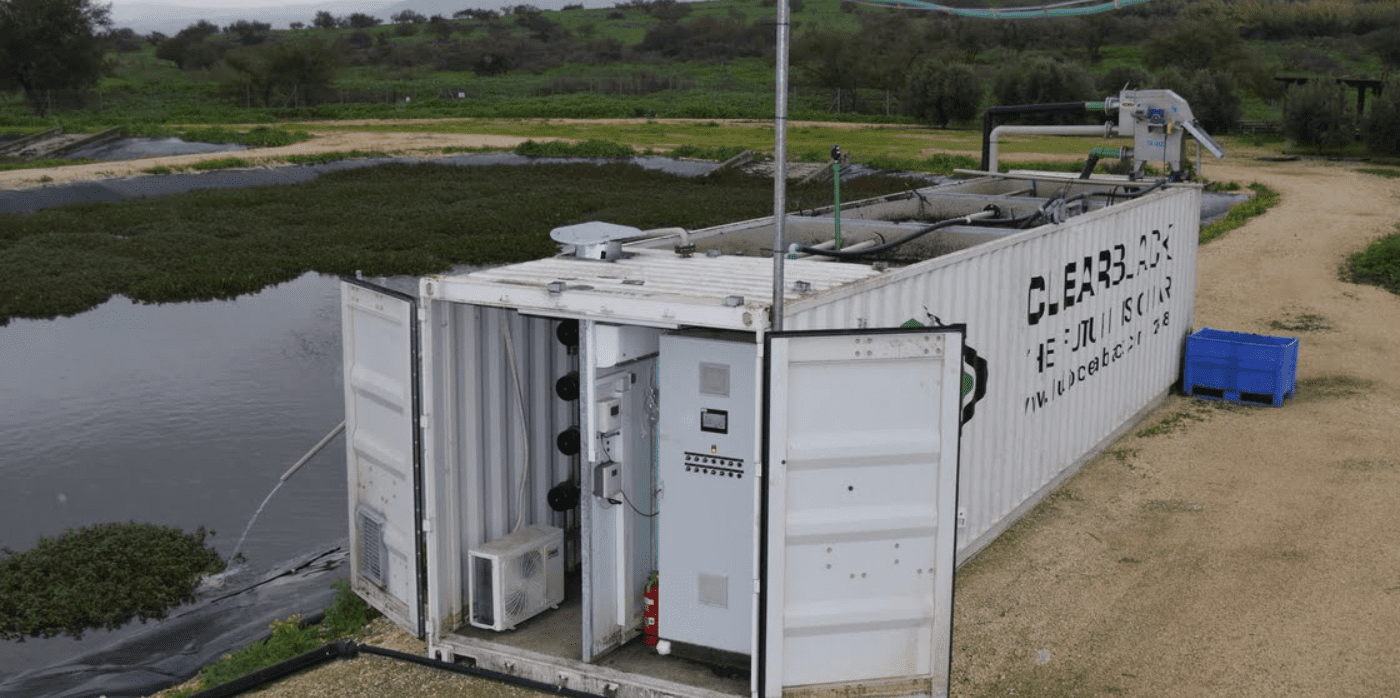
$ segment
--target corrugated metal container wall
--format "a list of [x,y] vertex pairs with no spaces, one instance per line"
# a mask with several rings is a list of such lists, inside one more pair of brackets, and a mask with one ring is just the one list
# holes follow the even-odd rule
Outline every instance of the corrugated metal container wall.
[[[567,546],[569,566],[578,563],[577,514],[552,512],[546,499],[550,487],[571,477],[573,459],[558,452],[554,436],[575,422],[577,405],[555,396],[555,380],[572,370],[573,358],[554,334],[559,321],[522,315],[513,311],[458,303],[428,302],[425,309],[423,352],[424,461],[429,467],[425,479],[425,518],[439,523],[429,537],[429,624],[442,633],[462,623],[466,606],[468,552],[523,525],[546,524],[574,532]],[[462,598],[451,598],[451,592],[460,592]]]
[[1184,340],[1192,329],[1200,194],[1198,188],[1178,186],[1068,220],[890,272],[790,306],[785,321],[787,330],[895,326],[910,320],[968,324],[968,344],[989,361],[988,392],[963,432],[959,504],[967,519],[958,541],[960,561],[985,546],[1058,482],[1106,445],[1107,440],[1164,395],[1179,377]]

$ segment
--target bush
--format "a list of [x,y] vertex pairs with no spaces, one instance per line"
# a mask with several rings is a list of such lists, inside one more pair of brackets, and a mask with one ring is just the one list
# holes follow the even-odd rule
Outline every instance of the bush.
[[[1038,59],[1009,64],[997,72],[993,87],[993,92],[997,105],[1027,105],[1097,100],[1095,92],[1086,72],[1080,66],[1050,59]],[[1060,123],[1082,123],[1085,117],[1081,114],[1057,114],[1054,120]],[[1042,122],[1045,116],[1034,116],[1032,120]]]
[[1238,95],[1233,78],[1228,73],[1210,70],[1200,70],[1186,77],[1175,71],[1166,71],[1159,75],[1159,86],[1173,90],[1183,97],[1190,106],[1193,114],[1208,133],[1226,133],[1232,131],[1239,123],[1242,111],[1241,99]]
[[632,158],[637,153],[629,146],[601,140],[591,139],[577,144],[560,141],[537,142],[529,139],[516,147],[513,152],[518,155],[529,156],[602,158]]
[[1366,249],[1351,256],[1344,265],[1343,278],[1352,283],[1371,284],[1379,286],[1400,295],[1400,232],[1372,242]]
[[1353,128],[1350,116],[1338,87],[1329,81],[1308,83],[1291,88],[1285,98],[1283,129],[1286,136],[1298,146],[1312,146],[1320,152],[1323,148],[1343,145],[1351,140]]
[[1244,44],[1235,28],[1230,22],[1213,19],[1202,18],[1169,23],[1166,30],[1156,33],[1143,44],[1143,54],[1149,67],[1156,69],[1174,67],[1191,72],[1212,68],[1224,71],[1235,61],[1245,58]]
[[41,538],[33,549],[19,553],[3,548],[8,557],[0,560],[0,638],[22,640],[26,637],[50,637],[64,633],[80,639],[84,631],[101,628],[115,629],[134,619],[164,619],[169,609],[193,599],[193,591],[202,574],[221,571],[226,566],[215,550],[204,545],[206,533],[202,527],[191,533],[159,525],[132,522],[103,524],[70,530],[55,538]]
[[1400,83],[1392,83],[1382,95],[1375,95],[1368,114],[1363,122],[1363,137],[1370,152],[1377,155],[1400,156]]
[[1101,96],[1115,96],[1124,89],[1143,89],[1159,87],[1148,72],[1136,65],[1118,65],[1111,68],[1094,82]]
[[909,112],[921,121],[940,128],[946,128],[950,121],[966,122],[975,119],[979,115],[982,98],[982,87],[970,67],[959,63],[952,64],[934,59],[923,63],[910,73],[907,85]]
[[351,590],[348,581],[342,580],[331,585],[339,591],[327,608],[323,620],[317,625],[305,625],[297,614],[270,624],[271,635],[266,639],[244,647],[203,668],[199,675],[199,690],[205,690],[234,680],[252,672],[281,662],[358,632],[373,619],[379,615]]

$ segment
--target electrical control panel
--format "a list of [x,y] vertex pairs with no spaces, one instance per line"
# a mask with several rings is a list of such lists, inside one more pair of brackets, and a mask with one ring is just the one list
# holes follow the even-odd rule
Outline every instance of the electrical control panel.
[[660,370],[661,398],[659,464],[658,472],[664,492],[659,527],[660,614],[659,635],[669,641],[732,653],[750,654],[753,601],[754,458],[756,453],[758,351],[752,335],[733,335],[688,330],[661,337]]

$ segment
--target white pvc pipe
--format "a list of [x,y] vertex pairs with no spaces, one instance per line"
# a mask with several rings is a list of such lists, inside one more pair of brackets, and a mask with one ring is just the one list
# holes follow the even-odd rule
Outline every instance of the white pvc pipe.
[[690,242],[689,234],[688,230],[682,227],[667,227],[644,231],[648,237],[665,237],[673,235],[678,235],[682,245],[688,246]]
[[1054,135],[1077,136],[1100,136],[1107,138],[1113,135],[1114,131],[1111,122],[1099,125],[1063,126],[1028,125],[1005,125],[994,128],[989,135],[989,159],[988,170],[995,173],[998,169],[999,139],[1002,135]]

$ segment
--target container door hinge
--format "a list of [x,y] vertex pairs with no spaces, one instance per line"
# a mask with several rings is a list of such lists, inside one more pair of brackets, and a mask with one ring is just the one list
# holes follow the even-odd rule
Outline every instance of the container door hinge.
[[422,533],[430,533],[432,530],[431,523],[430,519],[425,518],[422,522]]
[[962,507],[959,507],[956,515],[956,529],[963,529],[967,528],[967,515],[966,508]]

